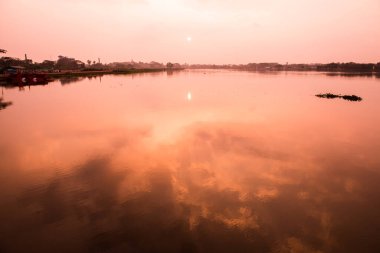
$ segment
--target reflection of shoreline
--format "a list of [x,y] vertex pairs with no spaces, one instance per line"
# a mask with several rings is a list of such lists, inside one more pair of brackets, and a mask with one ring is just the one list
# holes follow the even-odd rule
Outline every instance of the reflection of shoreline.
[[[184,69],[130,69],[128,70],[121,70],[99,71],[93,71],[71,72],[72,71],[49,73],[44,73],[50,78],[60,81],[61,85],[65,85],[79,81],[80,81],[86,78],[90,79],[95,78],[96,80],[99,76],[101,81],[102,76],[109,75],[141,75],[148,74],[155,75],[166,72],[168,76],[172,76],[174,74],[183,70]],[[14,88],[18,87],[18,88],[27,86],[31,86],[30,84],[20,85],[10,83],[0,80],[0,86],[8,88]],[[46,84],[37,84],[40,85],[48,85]],[[33,86],[38,86],[34,84]]]
[[[322,72],[324,73],[328,76],[333,76],[350,77],[373,77],[380,78],[380,72]],[[318,70],[317,72],[319,72]]]
[[[171,69],[162,68],[158,69],[133,69],[111,70],[89,71],[73,71],[51,72],[40,72],[46,75],[47,77],[56,79],[70,77],[82,77],[108,75],[123,75],[132,74],[147,73],[164,72],[168,72],[169,75],[174,73],[173,72],[184,70],[181,68],[175,69]],[[7,84],[5,77],[2,75],[0,75],[0,82],[6,84]]]
[[213,70],[218,71],[216,70],[224,71],[222,70],[229,71],[234,71],[249,72],[261,74],[272,75],[277,75],[290,73],[295,74],[303,74],[307,75],[308,73],[323,74],[327,76],[334,77],[367,77],[372,78],[370,77],[380,78],[380,72],[370,72],[340,71],[336,71],[314,70],[310,69],[304,70],[300,69],[290,70],[270,70],[260,69],[254,70],[256,69],[224,68],[210,68],[204,67],[206,68],[189,68],[186,70]]
[[242,71],[253,72],[261,74],[265,74],[276,75],[283,73],[303,73],[307,74],[308,73],[312,73],[323,74],[330,77],[366,77],[370,78],[374,77],[376,78],[380,78],[380,72],[349,72],[331,71],[325,72],[327,71],[307,70],[266,70],[268,71],[262,70],[246,70],[234,69],[232,70]]
[[84,77],[91,76],[110,75],[120,75],[131,74],[144,73],[161,72],[170,71],[170,72],[183,70],[182,69],[174,70],[173,69],[169,70],[165,68],[161,69],[134,69],[116,70],[96,71],[82,71],[74,72],[70,71],[62,72],[47,73],[48,76],[52,78],[69,77]]

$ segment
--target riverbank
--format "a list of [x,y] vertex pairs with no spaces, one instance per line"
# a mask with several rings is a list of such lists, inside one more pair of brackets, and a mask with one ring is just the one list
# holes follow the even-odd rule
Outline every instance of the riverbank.
[[[47,82],[56,79],[66,78],[83,77],[99,76],[106,75],[119,75],[136,74],[143,73],[166,72],[171,72],[184,70],[184,68],[177,68],[173,69],[163,68],[157,68],[153,69],[149,68],[150,69],[124,69],[102,70],[62,70],[58,72],[36,72],[44,75],[48,78]],[[9,77],[9,75],[4,75],[0,74],[0,82],[5,84],[9,82],[7,80]]]
[[108,74],[117,75],[127,74],[144,73],[158,72],[171,71],[179,71],[184,69],[172,69],[162,68],[160,69],[132,69],[112,70],[103,70],[95,71],[97,70],[85,71],[66,71],[47,73],[46,74],[48,77],[56,79],[62,77],[76,77],[84,76],[105,75],[110,75]]

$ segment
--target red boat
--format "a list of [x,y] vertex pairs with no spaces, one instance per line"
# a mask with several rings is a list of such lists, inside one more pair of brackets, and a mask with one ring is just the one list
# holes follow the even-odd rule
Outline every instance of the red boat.
[[23,67],[13,66],[11,66],[3,69],[1,77],[6,83],[13,85],[17,85],[21,86],[26,85],[33,85],[46,84],[50,81],[46,74],[42,73],[25,71]]
[[50,81],[49,80],[45,74],[41,73],[18,73],[14,74],[10,74],[7,78],[7,81],[13,84],[22,85],[29,85],[46,84]]

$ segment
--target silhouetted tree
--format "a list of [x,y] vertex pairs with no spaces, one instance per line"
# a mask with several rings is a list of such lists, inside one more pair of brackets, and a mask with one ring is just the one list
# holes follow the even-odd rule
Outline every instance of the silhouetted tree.
[[41,68],[48,69],[53,69],[55,65],[55,62],[53,61],[48,60],[44,60],[40,65]]
[[84,67],[84,63],[80,61],[73,58],[69,58],[64,56],[58,56],[58,60],[56,64],[56,67],[59,69],[71,70],[83,68]]
[[6,53],[7,51],[8,50],[2,49],[0,49],[0,53]]
[[87,64],[90,65],[91,65],[91,60],[87,60]]

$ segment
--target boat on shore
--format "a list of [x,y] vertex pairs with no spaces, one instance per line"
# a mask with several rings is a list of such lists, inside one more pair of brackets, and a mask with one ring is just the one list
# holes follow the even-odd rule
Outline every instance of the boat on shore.
[[13,85],[21,85],[19,86],[28,85],[32,85],[47,84],[49,81],[48,77],[44,74],[40,73],[19,73],[15,74],[10,74],[6,76],[3,76],[3,80],[8,84]]
[[23,67],[12,66],[2,69],[0,76],[0,81],[1,81],[7,85],[11,85],[11,86],[15,85],[19,86],[30,85],[40,85],[47,84],[50,80],[46,74],[37,72],[25,71]]
[[6,81],[12,84],[21,85],[29,85],[46,84],[50,81],[49,80],[46,74],[40,73],[20,73],[16,74],[12,74],[7,77]]

